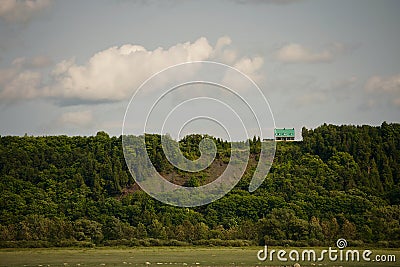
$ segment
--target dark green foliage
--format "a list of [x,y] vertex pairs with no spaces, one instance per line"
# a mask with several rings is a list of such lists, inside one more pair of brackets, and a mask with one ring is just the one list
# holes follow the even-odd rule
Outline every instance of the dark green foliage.
[[[303,142],[278,143],[274,163],[268,176],[259,189],[252,193],[247,191],[261,147],[261,140],[256,137],[249,140],[251,156],[247,171],[236,187],[224,197],[208,205],[191,209],[172,207],[161,203],[151,198],[136,185],[126,166],[122,152],[121,137],[109,137],[107,133],[99,132],[95,137],[75,137],[59,136],[37,137],[0,137],[0,247],[73,246],[112,245],[142,246],[163,245],[184,245],[188,244],[241,246],[259,244],[322,245],[333,242],[338,238],[345,238],[354,244],[372,243],[399,246],[400,230],[400,125],[383,123],[380,127],[323,125],[313,130],[302,129]],[[217,148],[217,164],[198,174],[179,171],[167,161],[163,152],[159,135],[150,134],[145,136],[148,155],[158,171],[173,177],[187,177],[181,184],[188,186],[199,186],[209,181],[206,176],[216,168],[222,169],[229,160],[231,143],[208,136],[196,135],[187,136],[178,143],[184,156],[193,161],[201,156],[198,145],[204,136],[213,139]]]

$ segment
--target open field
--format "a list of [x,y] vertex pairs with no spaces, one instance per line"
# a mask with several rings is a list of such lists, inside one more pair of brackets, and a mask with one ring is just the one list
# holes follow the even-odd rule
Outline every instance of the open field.
[[[262,247],[230,248],[180,247],[149,247],[145,248],[96,248],[92,249],[70,248],[23,249],[0,249],[0,266],[130,266],[162,266],[166,265],[171,266],[293,266],[294,262],[280,262],[275,259],[273,262],[268,261],[260,262],[257,258],[257,252]],[[302,263],[301,266],[400,266],[400,250],[374,250],[371,259],[377,254],[384,255],[395,255],[397,262],[378,263],[376,262],[330,262],[326,260],[322,262],[314,262]],[[322,249],[315,249],[318,254]],[[301,252],[302,248],[296,249]],[[285,250],[289,252],[290,248]]]

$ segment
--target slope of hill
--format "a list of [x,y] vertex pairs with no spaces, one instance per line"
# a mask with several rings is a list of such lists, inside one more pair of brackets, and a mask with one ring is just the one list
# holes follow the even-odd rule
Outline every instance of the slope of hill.
[[[265,244],[322,245],[343,237],[356,244],[373,243],[384,246],[400,246],[400,124],[383,123],[380,127],[323,125],[313,130],[302,129],[303,142],[278,143],[274,162],[270,172],[261,187],[251,194],[247,189],[258,158],[260,141],[255,138],[249,141],[252,154],[245,174],[234,190],[219,200],[205,206],[189,209],[169,206],[156,201],[140,190],[127,170],[123,156],[120,137],[110,137],[102,131],[91,137],[68,136],[24,137],[6,136],[0,137],[0,177],[1,181],[0,210],[0,246],[51,246],[119,244],[132,245],[171,245],[194,244],[236,245]],[[157,168],[167,179],[188,186],[198,186],[209,182],[217,177],[225,168],[229,159],[230,143],[214,138],[218,151],[216,161],[203,172],[194,174],[177,170],[167,162],[162,152],[159,135],[146,135],[146,145],[151,159]],[[203,136],[193,135],[180,141],[181,148],[188,159],[195,159],[200,155],[197,146]]]

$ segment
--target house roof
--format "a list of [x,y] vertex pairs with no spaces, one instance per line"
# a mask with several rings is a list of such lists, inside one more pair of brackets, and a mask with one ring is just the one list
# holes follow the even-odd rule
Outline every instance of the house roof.
[[294,128],[287,129],[285,128],[279,128],[281,129],[276,128],[274,131],[274,135],[276,136],[280,136],[293,137],[295,136],[295,132]]

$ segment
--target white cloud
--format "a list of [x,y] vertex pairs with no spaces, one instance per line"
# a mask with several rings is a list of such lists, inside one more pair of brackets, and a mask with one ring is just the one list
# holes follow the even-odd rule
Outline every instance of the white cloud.
[[[265,77],[260,72],[260,70],[263,65],[264,61],[262,57],[256,56],[252,58],[248,57],[244,57],[236,61],[233,66],[234,67],[251,78],[255,82],[258,84],[262,82]],[[244,79],[235,72],[237,71],[233,71],[229,70],[231,71],[227,71],[225,76],[223,79],[223,83],[228,85],[235,89],[243,92],[248,90],[249,86],[253,86],[246,80],[242,80]]]
[[215,46],[212,57],[220,59],[223,62],[227,64],[232,64],[237,58],[237,51],[229,47],[231,45],[232,41],[228,36],[224,36],[220,38],[219,38]]
[[241,59],[234,64],[234,67],[246,74],[251,75],[254,73],[257,73],[261,67],[262,67],[264,62],[262,57],[257,56],[252,58],[246,57],[245,57]]
[[38,56],[31,58],[27,58],[23,57],[17,58],[13,61],[12,65],[19,68],[42,68],[51,65],[52,61],[49,57],[43,56]]
[[40,97],[48,97],[60,102],[73,104],[75,100],[79,102],[108,102],[126,100],[139,85],[152,75],[165,68],[179,63],[191,61],[214,60],[223,62],[234,66],[253,78],[261,78],[259,71],[263,64],[263,59],[259,57],[238,57],[238,52],[231,48],[231,38],[224,36],[219,39],[214,47],[210,45],[207,39],[202,37],[193,42],[179,43],[166,49],[160,47],[153,50],[148,50],[143,46],[131,44],[126,44],[119,47],[115,46],[96,53],[84,64],[77,64],[74,58],[58,62],[51,72],[48,85],[40,87],[42,78],[40,72],[36,72],[31,69],[49,64],[50,60],[43,57],[39,57],[31,59],[19,58],[14,61],[11,70],[0,70],[0,90],[0,98],[5,99],[22,99]]
[[52,62],[52,61],[49,57],[45,56],[37,56],[33,58],[32,58],[28,66],[31,67],[40,68],[49,66]]
[[400,74],[398,74],[388,77],[384,77],[377,75],[370,77],[363,88],[375,98],[379,98],[397,107],[400,107]]
[[75,63],[74,59],[66,60],[59,63],[53,71],[53,78],[57,81],[52,87],[52,96],[65,98],[80,99],[90,101],[101,101],[108,100],[113,101],[125,99],[129,95],[146,79],[153,74],[162,69],[181,62],[201,60],[209,59],[213,49],[208,43],[207,38],[200,38],[192,43],[187,42],[178,44],[167,49],[160,48],[150,51],[142,46],[128,44],[120,47],[112,47],[99,52],[92,56],[85,65],[79,65]]
[[365,85],[365,90],[369,92],[383,93],[396,94],[400,94],[400,74],[399,74],[388,77],[383,77],[378,75],[370,77],[367,81]]
[[0,88],[3,88],[0,92],[0,101],[5,101],[3,100],[11,101],[34,98],[39,96],[39,90],[41,83],[42,78],[40,73],[38,72],[27,70],[22,70],[18,67],[13,66],[13,67],[5,69],[0,69]]
[[49,7],[52,1],[49,0],[0,0],[0,18],[2,18],[8,22],[20,22],[25,23],[29,21],[30,19],[41,11]]
[[42,96],[48,94],[47,88],[42,88],[42,76],[41,72],[31,69],[35,69],[48,66],[51,62],[49,58],[42,56],[31,58],[19,58],[15,59],[9,68],[0,69],[0,101],[13,101],[23,99],[30,99]]
[[229,46],[232,42],[231,38],[227,36],[223,36],[218,39],[215,47],[215,51],[220,51],[227,46]]
[[284,46],[277,50],[275,54],[276,59],[282,62],[287,63],[316,63],[331,62],[339,55],[343,54],[347,49],[344,45],[340,43],[336,43],[332,44],[328,47],[320,51],[314,51],[300,44],[295,43],[291,43]]
[[85,110],[87,111],[75,111],[67,112],[61,115],[57,120],[57,124],[62,125],[85,127],[89,126],[93,124],[93,115],[91,111]]

